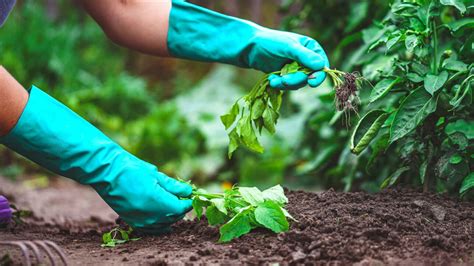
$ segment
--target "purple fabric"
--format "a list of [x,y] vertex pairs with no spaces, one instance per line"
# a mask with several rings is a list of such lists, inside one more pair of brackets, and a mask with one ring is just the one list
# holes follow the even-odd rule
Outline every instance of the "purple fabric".
[[1,27],[6,20],[10,12],[15,4],[16,0],[0,0],[0,25]]
[[3,224],[10,222],[12,217],[12,210],[10,207],[8,200],[4,197],[0,195],[0,225]]

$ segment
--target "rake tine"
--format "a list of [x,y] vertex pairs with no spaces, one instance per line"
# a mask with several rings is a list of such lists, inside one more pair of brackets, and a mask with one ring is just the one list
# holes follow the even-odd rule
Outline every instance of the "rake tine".
[[27,246],[29,246],[35,256],[36,262],[40,265],[42,261],[42,254],[38,247],[33,242],[29,241],[23,241],[23,243]]
[[10,242],[0,242],[0,245],[8,245],[15,246],[19,247],[21,251],[24,258],[24,263],[26,266],[30,266],[31,264],[30,258],[30,254],[27,247],[22,243],[18,241],[12,241]]
[[45,243],[53,248],[59,256],[64,265],[68,265],[67,261],[66,256],[59,246],[53,242],[51,241],[46,240]]
[[52,255],[51,251],[46,244],[41,241],[36,241],[38,240],[32,242],[34,242],[35,243],[43,249],[46,253],[50,261],[52,266],[54,266],[56,265],[53,254]]

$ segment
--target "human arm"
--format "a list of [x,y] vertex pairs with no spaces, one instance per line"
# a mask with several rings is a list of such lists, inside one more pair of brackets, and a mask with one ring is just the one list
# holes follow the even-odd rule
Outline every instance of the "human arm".
[[24,90],[20,84],[2,67],[0,71],[0,127],[5,134],[0,135],[0,143],[51,171],[63,176],[68,177],[80,183],[92,186],[105,201],[119,214],[121,218],[134,228],[144,232],[153,233],[159,233],[169,231],[171,224],[182,218],[191,208],[191,201],[179,199],[191,195],[192,188],[188,185],[171,178],[160,172],[155,166],[143,161],[129,153],[91,124],[86,121],[67,107],[34,86],[28,91]]
[[28,94],[24,88],[12,77],[4,67],[0,65],[0,136],[4,136],[14,127],[18,120],[25,106],[28,99]]
[[248,21],[228,16],[179,0],[167,0],[145,1],[137,0],[121,1],[107,0],[101,1],[83,0],[86,9],[102,27],[108,36],[117,43],[130,48],[156,55],[168,55],[181,58],[201,61],[227,63],[241,67],[252,68],[268,73],[278,70],[289,62],[296,61],[314,71],[310,76],[300,73],[287,75],[283,77],[271,77],[270,86],[280,89],[294,89],[308,84],[315,87],[321,84],[326,76],[323,67],[329,67],[329,61],[322,47],[314,39],[298,34],[269,29]]

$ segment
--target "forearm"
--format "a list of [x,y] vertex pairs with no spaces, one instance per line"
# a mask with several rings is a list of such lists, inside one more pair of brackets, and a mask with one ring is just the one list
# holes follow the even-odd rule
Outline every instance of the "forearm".
[[11,129],[15,126],[21,115],[25,107],[28,100],[28,94],[26,90],[10,75],[4,67],[0,65],[0,136],[3,136],[9,133]]
[[168,56],[167,42],[168,26],[169,15],[171,8],[171,0],[124,0],[120,1],[116,0],[82,0],[84,6],[87,11],[102,28],[108,37],[116,43],[122,46],[145,53],[160,56]]

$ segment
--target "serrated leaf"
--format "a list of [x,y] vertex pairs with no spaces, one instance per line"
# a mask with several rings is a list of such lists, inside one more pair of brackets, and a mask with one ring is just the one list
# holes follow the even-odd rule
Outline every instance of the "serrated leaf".
[[448,72],[444,71],[437,75],[429,74],[425,77],[424,82],[424,87],[426,91],[432,95],[440,89],[441,89],[448,79]]
[[273,201],[281,205],[288,203],[288,200],[284,193],[284,192],[283,188],[279,185],[277,185],[263,191],[262,194],[264,200],[268,200]]
[[210,225],[216,225],[225,223],[227,216],[218,209],[215,205],[212,205],[206,208],[206,217]]
[[461,186],[459,193],[462,195],[463,195],[469,191],[469,190],[474,189],[474,172],[472,172],[467,176],[465,177]]
[[351,140],[351,151],[355,154],[360,154],[370,143],[376,136],[381,127],[384,123],[387,118],[388,118],[389,114],[382,110],[372,110],[359,120],[352,135]]
[[467,10],[465,4],[460,0],[440,0],[440,3],[443,5],[453,6],[458,9],[461,13],[462,14],[464,14],[466,11]]
[[258,188],[254,187],[239,187],[239,189],[238,190],[241,195],[245,201],[254,206],[256,206],[261,203],[264,202],[264,198],[262,193]]
[[433,97],[426,92],[424,88],[418,88],[406,97],[401,104],[395,116],[394,120],[390,129],[390,144],[405,136],[417,127],[425,118],[436,110],[437,104],[437,97]]
[[284,232],[289,230],[289,224],[287,220],[285,215],[278,204],[271,201],[266,201],[258,205],[258,206],[255,210],[255,217],[258,223],[263,226],[271,230],[276,233]]
[[384,79],[377,83],[373,89],[372,90],[370,96],[370,103],[371,103],[381,98],[387,94],[393,87],[395,85],[402,79],[399,78],[391,78],[387,79]]
[[252,228],[251,224],[251,220],[249,216],[249,209],[243,209],[238,213],[227,223],[220,227],[219,232],[220,230],[220,235],[219,242],[223,243],[224,242],[228,242],[235,238],[239,237],[250,232]]

